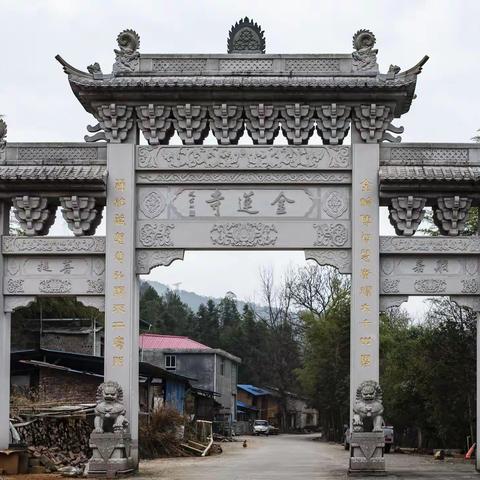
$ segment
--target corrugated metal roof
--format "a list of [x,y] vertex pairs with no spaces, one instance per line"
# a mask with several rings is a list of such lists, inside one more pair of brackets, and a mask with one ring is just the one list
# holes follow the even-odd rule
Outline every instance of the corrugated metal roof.
[[184,336],[163,335],[151,334],[142,334],[139,339],[140,343],[140,348],[154,350],[172,349],[185,350],[206,350],[211,348]]
[[237,387],[255,396],[271,395],[273,393],[270,391],[262,388],[247,384],[238,384]]

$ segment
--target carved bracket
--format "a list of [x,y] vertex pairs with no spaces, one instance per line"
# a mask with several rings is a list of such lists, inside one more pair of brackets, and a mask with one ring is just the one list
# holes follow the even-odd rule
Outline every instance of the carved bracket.
[[391,122],[393,118],[393,113],[390,107],[383,105],[372,104],[368,105],[355,106],[353,110],[353,119],[356,127],[362,139],[367,143],[379,143],[383,138],[385,131],[390,128],[391,130]]
[[386,312],[390,308],[396,307],[400,307],[402,303],[407,302],[409,297],[402,295],[380,295],[379,308],[380,312]]
[[352,272],[352,257],[351,250],[331,249],[310,249],[305,251],[305,259],[308,260],[310,259],[315,261],[322,266],[328,265],[337,268],[340,273],[349,274]]
[[244,134],[244,124],[242,116],[243,110],[243,106],[220,104],[222,105],[215,105],[208,108],[210,119],[209,123],[212,131],[219,144],[224,145],[233,144],[237,144],[239,139]]
[[133,107],[122,105],[117,105],[113,104],[99,106],[94,114],[99,123],[95,126],[87,126],[87,130],[92,133],[99,132],[95,135],[91,136],[86,135],[84,138],[86,142],[94,142],[100,140],[105,140],[112,143],[120,143],[125,140],[129,132],[133,125]]
[[47,198],[26,196],[19,196],[12,199],[14,215],[19,222],[20,226],[24,231],[27,236],[42,235],[47,235],[51,226],[53,225],[55,218],[56,206],[48,204]]
[[136,107],[137,119],[137,123],[139,128],[150,145],[167,144],[175,132],[172,121],[170,117],[171,112],[171,108],[166,106],[149,104],[150,105],[144,106]]
[[322,138],[324,144],[336,145],[337,144],[342,144],[345,137],[348,133],[350,126],[350,117],[351,107],[343,105],[331,104],[329,105],[322,105],[316,109],[318,118],[317,125],[317,132]]
[[437,199],[437,206],[433,208],[433,219],[435,224],[443,235],[456,236],[463,231],[468,212],[472,202],[472,200],[465,197],[456,196],[452,197],[441,197]]
[[254,144],[264,145],[267,144],[272,144],[274,139],[278,135],[279,129],[279,123],[277,118],[279,112],[278,108],[271,105],[258,104],[258,105],[245,106],[246,126],[248,134],[252,139]]
[[105,310],[105,298],[102,294],[102,296],[85,296],[81,295],[83,296],[77,296],[76,299],[85,306],[88,307],[93,307],[98,309],[99,311],[104,312]]
[[176,260],[183,260],[185,251],[182,249],[160,249],[156,250],[138,250],[136,254],[136,274],[149,274],[152,269],[158,266],[167,266]]
[[450,300],[456,304],[461,307],[467,308],[475,312],[480,312],[480,296],[466,296],[450,295]]
[[422,221],[424,216],[424,209],[426,201],[426,198],[409,196],[407,197],[399,197],[391,199],[391,206],[389,206],[389,219],[397,234],[398,235],[410,236],[414,234]]
[[315,122],[313,118],[314,112],[314,108],[308,105],[302,105],[297,103],[292,105],[287,105],[283,108],[280,111],[282,119],[282,132],[288,140],[288,143],[295,145],[307,144],[309,139],[313,134]]
[[182,141],[185,145],[202,144],[203,140],[207,137],[209,129],[207,115],[207,108],[204,106],[198,106],[187,104],[173,107],[173,113],[174,117],[173,122],[175,129]]
[[69,228],[76,236],[89,235],[94,235],[96,229],[100,223],[102,218],[102,207],[95,208],[96,204],[96,199],[93,197],[84,197],[73,196],[69,197],[60,197],[60,201],[62,208],[62,214]]
[[18,308],[23,307],[27,307],[36,300],[36,296],[4,296],[4,313],[10,313]]

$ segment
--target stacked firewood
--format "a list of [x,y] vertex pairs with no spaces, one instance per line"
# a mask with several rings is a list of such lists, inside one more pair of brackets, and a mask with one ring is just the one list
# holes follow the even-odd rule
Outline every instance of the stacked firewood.
[[92,425],[86,415],[78,415],[78,411],[54,415],[37,414],[23,422],[16,423],[16,428],[24,444],[28,445],[28,450],[34,465],[45,467],[46,471],[55,471],[62,467],[67,466],[83,467],[92,453],[89,448],[89,437],[92,430]]

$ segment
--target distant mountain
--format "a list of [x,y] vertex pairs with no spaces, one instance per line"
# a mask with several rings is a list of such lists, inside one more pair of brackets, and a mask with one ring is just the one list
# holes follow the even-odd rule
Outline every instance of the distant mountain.
[[[209,299],[213,300],[217,305],[221,300],[221,298],[200,295],[196,293],[180,289],[173,289],[166,285],[160,282],[154,281],[150,281],[144,282],[149,284],[156,290],[159,295],[163,295],[169,290],[174,290],[178,295],[183,303],[187,304],[195,313],[201,304],[206,304]],[[240,313],[242,311],[244,306],[247,302],[237,300],[237,306]]]

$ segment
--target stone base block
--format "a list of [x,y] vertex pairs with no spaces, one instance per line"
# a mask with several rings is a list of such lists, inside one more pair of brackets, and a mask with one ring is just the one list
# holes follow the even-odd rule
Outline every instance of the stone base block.
[[92,456],[89,461],[87,468],[88,476],[112,478],[121,475],[126,475],[134,472],[134,463],[130,455],[131,445],[131,438],[130,434],[124,433],[92,433],[90,437],[90,446],[92,449]]
[[350,459],[349,474],[385,475],[386,474],[384,452],[384,436],[383,432],[353,432],[351,436],[350,447]]

